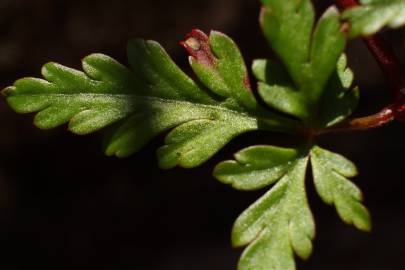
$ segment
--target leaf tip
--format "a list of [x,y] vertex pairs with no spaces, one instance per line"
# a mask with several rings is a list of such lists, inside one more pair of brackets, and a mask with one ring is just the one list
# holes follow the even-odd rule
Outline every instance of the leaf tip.
[[53,70],[60,66],[60,65],[54,62],[49,62],[45,64],[41,67],[41,73],[44,78],[49,78]]
[[16,89],[16,87],[14,86],[11,86],[7,87],[0,91],[1,95],[5,97],[6,98],[10,96]]
[[134,39],[130,39],[127,43],[127,51],[129,55],[133,55],[130,53],[134,51],[139,51],[141,47],[145,47],[146,40],[139,38],[132,38]]
[[229,184],[230,183],[226,176],[225,178],[223,174],[224,172],[224,166],[226,166],[226,161],[220,163],[215,166],[212,172],[212,174],[216,179],[225,184]]
[[357,229],[366,233],[372,233],[373,228],[372,227],[371,215],[370,214],[366,207],[361,207],[363,212],[361,216],[362,217],[357,218],[353,220],[353,226],[357,228]]
[[231,234],[231,244],[232,248],[241,248],[247,245],[250,241],[245,240],[241,238],[240,233],[236,228],[237,228],[236,222],[233,226]]
[[86,56],[81,59],[81,62],[84,64],[90,65],[100,60],[105,60],[109,58],[105,55],[100,53],[93,53],[91,54]]
[[227,35],[219,31],[213,30],[211,30],[210,33],[209,37],[211,38],[214,37],[214,38],[217,37],[227,37]]
[[209,45],[209,37],[202,31],[198,29],[193,29],[190,33],[186,35],[185,41],[180,41],[180,45],[185,48],[192,58],[193,58],[199,63],[204,65],[213,66],[215,62],[215,57],[212,52]]
[[339,16],[340,13],[338,8],[335,6],[334,5],[330,6],[323,14],[322,17],[335,16]]
[[112,145],[107,145],[105,148],[104,152],[106,156],[111,157],[115,157],[113,156],[120,158],[124,158],[128,156],[128,154],[124,154],[122,150],[119,149],[119,147]]

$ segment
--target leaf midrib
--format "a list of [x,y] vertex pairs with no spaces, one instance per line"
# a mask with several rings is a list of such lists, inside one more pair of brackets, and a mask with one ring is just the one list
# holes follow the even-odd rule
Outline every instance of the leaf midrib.
[[[10,95],[9,98],[28,97],[35,97],[44,96],[48,98],[57,97],[70,97],[74,96],[79,97],[103,97],[116,99],[127,100],[138,100],[142,99],[146,101],[148,100],[152,103],[159,103],[163,104],[167,103],[174,104],[182,104],[202,108],[206,108],[213,111],[221,111],[225,114],[230,114],[256,121],[260,118],[259,116],[246,112],[239,111],[226,108],[220,105],[209,105],[201,103],[195,103],[187,101],[181,100],[167,99],[156,97],[145,96],[125,94],[117,94],[95,93],[47,93],[40,93],[36,94],[24,94]],[[144,103],[147,104],[147,102]]]

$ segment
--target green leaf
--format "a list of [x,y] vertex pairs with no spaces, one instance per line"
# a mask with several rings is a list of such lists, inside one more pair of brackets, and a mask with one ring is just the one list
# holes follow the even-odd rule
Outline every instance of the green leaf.
[[[307,259],[312,252],[312,241],[315,235],[315,226],[311,212],[309,208],[305,188],[305,177],[309,156],[311,159],[314,180],[317,191],[323,200],[329,204],[334,204],[341,218],[347,223],[352,224],[361,230],[367,231],[371,230],[371,223],[367,209],[361,204],[362,198],[361,191],[346,178],[357,176],[357,169],[352,163],[343,157],[315,146],[310,151],[308,156],[306,149],[294,149],[271,146],[257,146],[244,149],[235,155],[235,161],[226,161],[218,164],[214,171],[214,176],[222,182],[241,190],[254,190],[276,183],[273,187],[239,216],[234,225],[232,232],[232,242],[235,247],[248,246],[243,253],[239,263],[239,270],[273,269],[278,270],[295,270],[294,253],[303,259]],[[342,85],[347,86],[352,82],[348,77],[342,77]]]
[[[317,117],[320,101],[326,89],[327,84],[336,67],[337,62],[344,49],[346,42],[345,35],[341,30],[340,15],[337,9],[333,7],[326,10],[314,29],[314,10],[310,0],[294,1],[262,0],[264,7],[261,14],[261,23],[264,33],[272,48],[281,59],[294,83],[286,87],[266,82],[271,87],[260,85],[261,93],[267,103],[272,107],[306,120],[307,124],[311,124],[312,118]],[[277,101],[277,97],[283,98]]]
[[[135,40],[129,42],[128,49],[129,60],[133,68],[131,71],[108,56],[98,54],[90,55],[83,60],[83,72],[68,68],[55,63],[46,64],[41,71],[45,79],[27,78],[19,80],[13,86],[2,91],[9,103],[17,112],[24,113],[38,112],[34,121],[37,126],[44,129],[50,129],[68,122],[70,130],[77,134],[88,134],[115,123],[114,127],[106,141],[106,154],[126,157],[136,152],[158,134],[172,130],[166,140],[166,145],[158,150],[159,164],[164,168],[170,168],[179,165],[185,167],[195,167],[206,161],[234,137],[242,133],[260,128],[280,131],[295,130],[296,122],[258,107],[252,94],[246,87],[241,76],[244,71],[243,61],[238,53],[236,46],[230,39],[219,33],[213,32],[212,45],[219,57],[218,74],[229,86],[223,98],[215,95],[215,91],[206,89],[196,83],[179,69],[159,44],[153,41]],[[239,80],[230,75],[239,74]],[[227,55],[228,49],[233,54]]]
[[310,0],[296,1],[262,0],[263,6],[260,19],[264,34],[274,51],[279,55],[294,81],[298,84],[302,81],[302,69],[304,64],[308,62],[310,53],[311,43],[311,37],[313,29],[315,14]]
[[371,231],[371,225],[370,216],[366,208],[362,205],[363,197],[361,191],[349,180],[346,178],[357,176],[357,171],[355,165],[345,158],[341,156],[318,147],[314,147],[311,152],[311,160],[313,172],[314,182],[318,193],[325,203],[332,205],[335,205],[337,212],[345,223],[352,224],[357,228],[364,231]]
[[307,72],[306,78],[310,81],[308,86],[304,88],[312,99],[319,101],[326,89],[325,87],[336,68],[337,63],[344,50],[346,43],[345,35],[341,30],[340,19],[340,15],[338,11],[335,7],[331,7],[323,14],[314,30],[310,54],[310,64],[308,68],[309,69],[303,72]]
[[[198,54],[194,54],[196,50],[192,48],[192,56],[190,56],[190,63],[192,68],[202,82],[209,88],[222,97],[234,99],[242,108],[257,109],[257,103],[251,91],[247,69],[239,49],[232,39],[222,33],[215,31],[211,31],[209,38],[201,31],[195,30],[189,34],[188,38],[198,43],[199,48],[197,52],[202,53],[207,58],[203,59]],[[184,43],[186,48],[188,43]]]
[[297,91],[294,86],[286,70],[279,64],[275,63],[270,60],[259,59],[254,61],[252,68],[253,72],[257,79],[264,82],[259,82],[258,86],[259,94],[266,103],[267,105],[276,110],[294,116],[298,118],[305,119],[309,117],[309,113],[306,99],[302,92]]
[[307,202],[305,188],[305,175],[308,158],[299,158],[294,163],[289,171],[279,180],[275,186],[256,202],[245,211],[237,220],[234,225],[232,233],[232,241],[234,246],[243,246],[251,243],[244,252],[240,260],[238,269],[243,270],[265,270],[269,269],[278,270],[291,270],[295,269],[294,256],[294,252],[300,257],[304,259],[308,258],[312,251],[312,240],[315,234],[315,227],[312,215]]
[[271,184],[280,179],[294,165],[293,162],[299,157],[299,150],[269,146],[253,146],[245,149],[235,154],[235,161],[226,161],[218,164],[214,170],[214,176],[222,182],[227,184],[231,184],[234,188],[242,190],[253,190],[262,188]]
[[34,78],[26,78],[16,81],[14,86],[7,88],[3,91],[11,107],[19,113],[26,113],[39,112],[33,122],[42,129],[50,129],[70,121],[69,128],[72,132],[79,134],[87,134],[95,131],[105,126],[124,118],[133,110],[135,105],[132,99],[128,99],[128,93],[132,88],[140,89],[144,87],[141,82],[131,75],[127,69],[108,57],[100,54],[95,54],[85,58],[82,63],[85,73],[68,68],[55,63],[47,63],[42,69],[42,73],[46,80]]
[[[296,91],[290,78],[286,70],[280,65],[269,60],[260,59],[254,61],[252,68],[253,72],[257,79],[265,82],[259,82],[259,94],[269,106],[279,111],[304,119],[308,114],[305,105],[305,97],[302,92]],[[321,100],[317,120],[318,124],[313,126],[320,128],[330,127],[337,124],[345,119],[353,113],[357,107],[359,100],[360,93],[357,87],[352,87],[354,75],[351,69],[347,67],[347,59],[345,54],[342,54],[338,61],[336,68],[327,85]]]
[[360,36],[369,36],[379,31],[384,27],[398,28],[405,24],[405,0],[361,0],[362,6],[360,6],[349,9],[343,13],[343,19],[349,21],[351,25],[349,32],[349,36],[353,38]]
[[338,62],[336,70],[328,84],[321,103],[319,114],[320,128],[329,127],[337,124],[345,119],[353,113],[358,106],[360,94],[357,87],[352,88],[354,75],[351,69],[347,67],[347,60],[346,55],[343,54]]

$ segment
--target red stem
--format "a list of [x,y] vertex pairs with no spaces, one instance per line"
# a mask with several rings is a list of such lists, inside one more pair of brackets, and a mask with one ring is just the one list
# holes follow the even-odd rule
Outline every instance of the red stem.
[[[396,96],[400,90],[405,87],[405,83],[402,74],[402,68],[399,63],[399,60],[396,56],[394,50],[390,44],[379,34],[375,34],[374,36],[362,38],[371,52],[375,58],[388,80],[388,81],[393,89]],[[348,9],[359,5],[357,0],[336,0],[338,6],[342,9]]]
[[385,75],[390,85],[393,90],[393,94],[396,96],[401,89],[404,88],[404,82],[402,69],[399,63],[399,60],[396,56],[392,47],[385,40],[381,35],[375,35],[364,39],[367,46],[374,56]]
[[376,114],[370,116],[352,119],[341,123],[341,124],[322,130],[318,131],[318,135],[326,133],[342,131],[366,130],[368,129],[377,128],[382,126],[388,123],[394,119],[395,115],[395,109],[391,106],[385,108]]
[[359,5],[357,0],[336,0],[337,5],[342,9],[346,9]]
[[[391,45],[385,41],[381,35],[377,34],[370,37],[363,38],[368,48],[375,58],[386,77],[393,91],[394,96],[394,100],[393,104],[385,108],[377,114],[365,117],[349,120],[336,127],[336,130],[340,130],[344,129],[351,130],[360,130],[378,127],[387,123],[395,119],[401,120],[405,120],[405,90],[405,82],[403,74],[404,74],[398,58],[397,58]],[[358,0],[336,0],[337,5],[342,9],[348,9],[359,5]]]

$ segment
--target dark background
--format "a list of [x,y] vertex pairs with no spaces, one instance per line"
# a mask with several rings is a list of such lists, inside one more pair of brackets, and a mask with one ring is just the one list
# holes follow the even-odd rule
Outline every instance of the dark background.
[[[210,174],[216,162],[230,158],[232,153],[251,144],[282,142],[290,139],[274,134],[245,135],[235,140],[204,166],[191,170],[177,169],[166,171],[158,169],[153,151],[162,143],[162,138],[155,139],[146,149],[128,159],[107,158],[101,151],[101,133],[82,137],[68,133],[65,126],[49,131],[40,131],[32,125],[32,115],[17,115],[0,99],[0,266],[2,270],[25,269],[37,267],[59,269],[194,269],[235,269],[241,250],[232,250],[229,243],[231,226],[236,217],[263,192],[240,192],[218,182]],[[133,1],[13,0],[0,0],[0,89],[9,85],[22,76],[40,76],[40,66],[49,61],[56,61],[68,66],[80,68],[80,59],[89,53],[100,52],[107,54],[125,63],[125,42],[132,37],[142,37],[159,41],[181,67],[189,71],[186,54],[177,43],[194,27],[220,30],[232,36],[240,46],[249,65],[254,58],[270,56],[270,52],[259,30],[257,20],[259,1],[245,0],[206,0],[202,1],[178,0]],[[374,229],[372,234],[361,233],[341,222],[332,208],[323,204],[315,194],[311,181],[308,181],[311,207],[317,222],[317,236],[314,242],[314,254],[307,263],[298,262],[298,269],[357,269],[405,269],[405,206],[404,127],[396,122],[378,130],[331,135],[321,139],[321,144],[345,155],[357,164],[361,173],[356,181],[365,193],[366,203],[373,215]],[[355,71],[363,96],[358,114],[365,115],[377,111],[390,100],[389,90],[375,62],[361,42],[353,42],[347,47],[351,66]],[[402,31],[390,31],[384,34],[394,44],[398,54],[404,59],[404,36]],[[319,6],[319,12],[331,2],[323,0]]]

